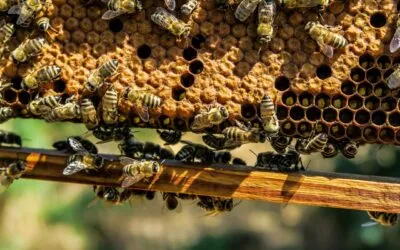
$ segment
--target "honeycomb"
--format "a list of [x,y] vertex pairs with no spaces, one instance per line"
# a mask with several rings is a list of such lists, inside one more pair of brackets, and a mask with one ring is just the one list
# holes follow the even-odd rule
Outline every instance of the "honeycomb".
[[[120,93],[128,86],[148,89],[163,99],[162,107],[150,111],[151,120],[144,124],[126,101],[120,99],[119,111],[123,120],[134,126],[168,128],[187,130],[197,112],[206,105],[216,102],[226,106],[230,114],[228,121],[208,131],[217,132],[232,124],[235,119],[244,119],[259,127],[259,102],[266,93],[275,100],[282,134],[297,137],[307,137],[313,129],[327,132],[333,141],[346,139],[362,143],[400,144],[400,110],[399,95],[386,87],[386,79],[400,61],[399,53],[392,54],[388,53],[388,45],[395,31],[397,4],[390,0],[333,1],[321,17],[312,9],[278,9],[274,37],[270,43],[261,47],[257,40],[257,13],[242,23],[235,19],[234,13],[237,3],[232,3],[231,8],[225,11],[216,10],[214,0],[202,1],[197,9],[189,16],[176,15],[191,26],[190,38],[180,40],[150,21],[150,16],[158,6],[163,6],[163,1],[143,0],[143,11],[106,21],[101,18],[107,7],[99,2],[85,7],[79,0],[54,0],[43,12],[38,14],[51,17],[51,25],[59,32],[50,34],[54,40],[44,50],[42,55],[22,64],[14,64],[8,55],[1,59],[0,77],[13,83],[12,87],[4,90],[4,105],[15,107],[20,117],[32,117],[26,106],[38,93],[42,95],[60,95],[63,101],[73,94],[88,95],[83,86],[91,71],[110,58],[119,59],[119,74],[109,80]],[[330,59],[321,53],[319,47],[304,29],[306,22],[320,20],[324,24],[343,27],[341,33],[350,43],[344,49],[335,49],[334,57]],[[54,64],[63,68],[61,79],[45,85],[37,91],[23,91],[20,85],[21,79],[34,69]],[[10,52],[24,40],[31,30],[19,28],[10,43]],[[91,96],[97,106],[104,90]],[[177,1],[177,10],[184,1]]]

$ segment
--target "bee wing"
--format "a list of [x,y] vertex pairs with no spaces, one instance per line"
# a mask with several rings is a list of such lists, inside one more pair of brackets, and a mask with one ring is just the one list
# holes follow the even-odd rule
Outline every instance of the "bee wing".
[[241,146],[241,142],[232,140],[227,140],[226,142],[225,140],[224,147],[225,148],[233,148]]
[[137,160],[127,157],[123,156],[122,155],[119,159],[120,163],[124,165],[127,165],[137,162]]
[[400,27],[397,27],[397,28],[394,35],[393,36],[393,37],[390,44],[390,52],[393,53],[397,51],[400,47]]
[[[244,21],[254,12],[261,0],[242,0],[236,10],[235,15],[239,20],[243,22]],[[248,11],[245,14],[245,15],[238,15],[238,12],[244,9]],[[240,16],[240,20],[238,17]]]
[[398,69],[396,69],[395,72],[394,71],[387,79],[387,84],[390,89],[394,89],[399,87],[400,85],[400,78],[398,73],[396,73],[397,70],[398,72]]
[[361,227],[367,227],[374,226],[378,224],[379,223],[375,222],[370,221],[372,222],[367,222],[362,224]]
[[85,165],[82,163],[78,161],[73,161],[75,162],[71,162],[65,169],[64,168],[63,175],[71,175],[79,172],[85,169]]
[[140,181],[145,178],[145,175],[143,174],[138,174],[134,176],[129,176],[125,177],[125,178],[122,183],[121,186],[122,188],[126,188],[129,187],[134,184]]
[[12,14],[19,15],[21,13],[21,9],[20,5],[16,4],[18,5],[15,5],[10,8],[9,7],[8,14]]
[[328,58],[332,58],[333,56],[333,47],[330,46],[325,44],[319,43],[318,43],[321,49],[321,50],[325,56],[326,55]]
[[108,10],[102,15],[102,19],[105,20],[109,20],[114,18],[127,12],[123,11],[116,11]]
[[87,152],[87,151],[82,145],[79,141],[72,137],[70,137],[67,139],[68,143],[75,152]]
[[174,11],[176,7],[176,1],[174,0],[164,0],[166,6],[169,10]]
[[138,105],[136,104],[135,103],[134,108],[139,116],[144,122],[148,122],[149,120],[149,116],[148,107],[142,105]]

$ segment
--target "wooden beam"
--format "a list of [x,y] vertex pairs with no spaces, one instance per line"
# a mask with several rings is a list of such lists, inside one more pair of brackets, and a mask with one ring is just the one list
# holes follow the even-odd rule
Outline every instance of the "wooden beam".
[[[175,161],[164,161],[160,172],[149,184],[139,183],[132,188],[160,191],[187,193],[201,195],[229,197],[241,199],[260,200],[271,202],[297,204],[360,210],[367,210],[400,213],[400,179],[333,173],[312,172],[288,173],[256,170],[250,167],[225,165],[209,166],[198,164],[188,164]],[[117,156],[103,155],[106,160],[104,169],[90,175],[82,172],[71,176],[64,176],[62,172],[66,165],[68,155],[56,151],[21,148],[0,148],[0,160],[11,160],[22,159],[26,161],[29,170],[21,178],[84,184],[90,184],[114,186],[120,186],[122,178],[121,173],[122,166],[118,161]]]

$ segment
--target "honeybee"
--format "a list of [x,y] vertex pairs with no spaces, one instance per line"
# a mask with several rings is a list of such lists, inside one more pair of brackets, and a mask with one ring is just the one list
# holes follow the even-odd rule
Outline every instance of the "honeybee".
[[86,83],[85,82],[85,87],[88,91],[93,92],[99,88],[104,82],[105,78],[106,78],[116,73],[117,70],[119,65],[118,60],[114,59],[109,59],[99,67],[90,74]]
[[22,145],[22,140],[20,136],[14,133],[1,130],[0,131],[0,145],[6,144],[11,145],[18,145],[20,148]]
[[187,24],[177,18],[172,14],[167,11],[161,7],[157,7],[155,12],[151,15],[151,20],[156,24],[167,30],[171,33],[179,38],[185,37],[183,38],[185,38],[189,36],[191,29],[190,25]]
[[149,120],[149,114],[148,109],[151,108],[156,108],[160,106],[161,106],[162,102],[161,98],[150,93],[146,90],[132,89],[134,88],[127,88],[124,94],[124,98],[128,100],[132,103],[134,108],[140,117],[144,122],[148,122]]
[[227,164],[231,161],[232,157],[231,153],[227,151],[221,151],[219,152],[215,152],[214,154],[214,158],[213,162],[216,163]]
[[210,213],[206,214],[208,216],[214,216],[219,214],[223,212],[228,212],[232,210],[232,208],[239,204],[233,204],[233,199],[229,198],[216,197],[204,196],[200,196],[199,194],[198,199],[199,197],[199,202],[197,202],[197,205]]
[[[70,144],[70,140],[66,139],[68,140],[62,140],[54,142],[52,146],[59,151],[64,152],[68,154],[72,154],[75,153],[74,147],[73,149]],[[71,138],[73,138],[81,143],[81,144],[89,153],[96,154],[98,153],[98,150],[95,145],[91,142],[85,139],[78,136],[74,136]]]
[[36,56],[42,53],[42,50],[46,44],[46,42],[44,38],[40,37],[38,38],[32,39],[28,39],[17,47],[15,50],[11,52],[11,56],[14,62],[17,63],[21,63],[26,61],[31,57],[32,57]]
[[261,101],[260,106],[260,113],[263,129],[269,134],[276,134],[278,133],[280,128],[278,119],[276,115],[275,108],[275,104],[274,104],[272,99],[267,95],[265,95]]
[[22,27],[29,27],[31,23],[35,16],[35,14],[43,8],[43,5],[41,0],[25,0],[23,1],[22,1],[18,4],[13,6],[8,10],[8,14],[12,14],[19,15],[16,24]]
[[90,170],[97,170],[103,167],[104,163],[104,159],[100,156],[90,153],[84,148],[80,142],[72,137],[68,138],[68,142],[71,147],[77,154],[71,155],[68,159],[68,166],[64,169],[63,174],[66,175],[71,175],[79,172],[83,170],[87,171]]
[[208,146],[216,150],[220,150],[225,149],[231,150],[237,147],[238,146],[233,145],[232,147],[225,147],[230,145],[225,145],[225,144],[227,140],[225,137],[226,136],[221,135],[205,134],[207,135],[203,135],[202,138],[203,142]]
[[272,39],[273,34],[274,30],[273,26],[276,15],[276,4],[275,0],[261,0],[261,1],[258,8],[258,20],[257,35],[258,33],[260,43],[262,44],[270,42]]
[[67,99],[65,104],[56,107],[47,115],[45,117],[46,120],[51,122],[54,121],[68,120],[77,119],[81,117],[80,108],[80,106],[77,101],[77,97],[74,95]]
[[239,21],[244,22],[255,10],[260,2],[264,0],[242,0],[238,6],[235,12],[235,16]]
[[136,160],[131,158],[125,157],[120,157],[120,163],[125,166],[123,168],[123,173],[125,177],[123,181],[121,187],[126,188],[144,179],[150,178],[156,174],[160,171],[160,165],[158,162],[149,160]]
[[396,30],[391,41],[390,46],[390,52],[393,53],[397,51],[400,47],[400,17],[398,14],[398,18],[396,24]]
[[10,107],[0,107],[0,123],[2,123],[10,119],[11,118],[16,116],[16,114],[12,108]]
[[296,150],[303,154],[308,154],[316,152],[322,152],[324,148],[328,141],[328,135],[325,133],[320,133],[308,140],[303,140],[299,139],[296,143]]
[[202,163],[209,164],[213,163],[215,156],[215,152],[207,147],[200,144],[197,144],[190,141],[182,140],[180,141],[185,144],[187,144],[183,147],[182,147],[180,151],[176,154],[175,159],[188,162],[193,162],[197,160],[201,162]]
[[139,0],[109,0],[107,4],[108,10],[102,15],[102,19],[107,20],[109,20],[121,15],[126,14],[131,14],[142,10],[143,9],[142,4]]
[[41,85],[48,82],[53,81],[59,78],[61,74],[61,68],[55,65],[51,65],[53,66],[45,66],[41,68],[35,72],[33,72],[24,77],[21,83],[22,88],[27,89],[36,89]]
[[232,126],[224,129],[222,132],[227,140],[225,143],[224,147],[230,147],[240,145],[247,143],[259,143],[259,142],[263,143],[266,141],[267,137],[265,133],[258,128],[247,128],[243,126],[235,127],[237,126]]
[[239,158],[235,158],[232,160],[232,164],[235,165],[241,165],[246,166],[247,164],[243,159]]
[[82,116],[82,120],[88,130],[90,130],[98,126],[99,124],[99,120],[97,114],[97,112],[92,101],[90,99],[86,98],[82,100],[80,104],[80,111]]
[[127,138],[126,138],[118,145],[119,151],[120,149],[121,154],[125,155],[129,157],[137,158],[141,158],[144,148],[144,143],[141,142],[136,139],[134,139],[136,138],[132,136]]
[[345,157],[350,159],[355,158],[356,155],[358,150],[358,146],[355,142],[349,141],[348,142],[342,143],[342,145],[340,149],[342,153]]
[[[93,190],[97,196],[95,197],[105,201],[106,202],[116,205],[122,203],[121,197],[121,193],[119,192],[117,188],[108,186],[99,186],[95,185],[93,186]],[[124,199],[129,199],[129,196],[125,196]],[[91,205],[90,203],[89,207]]]
[[61,98],[60,96],[56,96],[50,95],[51,96],[41,97],[42,98],[37,97],[29,103],[29,109],[31,113],[38,116],[50,113],[53,109],[61,105],[60,104],[59,102]]
[[331,158],[337,155],[339,151],[337,145],[333,143],[328,142],[323,149],[323,151],[321,153],[324,158]]
[[391,75],[390,74],[386,81],[387,82],[387,86],[391,89],[396,89],[400,87],[400,67],[397,67]]
[[341,30],[341,27],[336,27],[324,26],[317,22],[308,22],[305,27],[305,30],[309,32],[310,36],[317,42],[321,50],[327,57],[332,58],[333,56],[333,48],[340,48],[345,47],[348,43],[346,39],[341,35],[334,32]]
[[389,213],[373,211],[367,211],[368,214],[371,220],[374,220],[371,222],[369,222],[362,224],[362,227],[368,227],[374,225],[379,224],[383,226],[392,226],[396,225],[399,221],[398,214],[394,213]]
[[280,5],[285,8],[306,8],[315,7],[319,8],[319,10],[323,11],[329,4],[329,0],[279,0]]
[[93,129],[93,134],[96,138],[100,140],[101,141],[96,144],[100,144],[112,141],[120,141],[129,138],[133,137],[133,135],[129,127],[108,127],[101,124]]
[[305,170],[301,160],[300,153],[293,149],[289,149],[286,153],[282,154],[278,154],[273,152],[263,152],[256,155],[252,150],[251,152],[257,156],[257,161],[255,167],[263,169],[268,168],[272,170],[276,169],[283,172],[292,172],[292,171],[296,172],[300,170]]
[[189,15],[196,9],[199,4],[198,0],[187,0],[187,2],[181,6],[181,12],[185,15]]
[[178,130],[166,130],[160,131],[162,130],[157,129],[157,133],[159,134],[160,138],[166,142],[164,145],[173,145],[179,143],[179,140],[180,142],[182,136],[182,132]]
[[162,195],[163,201],[165,201],[165,204],[168,210],[173,211],[171,210],[175,210],[178,212],[182,211],[181,210],[181,204],[178,199],[178,194],[176,193],[163,192]]
[[115,124],[118,120],[119,115],[118,114],[118,92],[111,86],[110,86],[104,95],[102,99],[102,118],[105,124]]
[[199,130],[207,128],[212,127],[215,125],[219,125],[220,124],[229,117],[229,113],[227,109],[223,106],[218,104],[213,104],[209,106],[208,105],[207,110],[201,110],[200,113],[195,116],[193,121],[191,125],[191,129],[194,130]]
[[291,143],[293,138],[291,137],[284,136],[280,135],[281,136],[276,136],[271,138],[271,145],[275,150],[276,152],[281,154],[285,153],[286,149]]
[[58,32],[55,28],[52,27],[50,23],[50,19],[47,17],[40,17],[35,21],[35,25],[36,25],[38,31],[43,32],[49,40],[53,40],[53,38],[50,34],[49,31],[51,31],[55,33],[59,33]]
[[6,45],[14,33],[16,29],[14,24],[10,23],[5,23],[0,29],[0,57],[2,56],[4,51],[8,48],[7,45]]
[[14,180],[18,179],[21,177],[25,170],[25,162],[22,160],[18,160],[14,162],[5,167],[0,167],[0,172],[1,182],[0,180],[1,185],[5,188],[7,188],[12,184]]
[[194,156],[196,148],[192,145],[184,145],[178,152],[175,156],[175,159],[179,161],[186,162],[194,162]]
[[176,7],[176,0],[164,0],[165,5],[166,5],[169,10],[174,11]]

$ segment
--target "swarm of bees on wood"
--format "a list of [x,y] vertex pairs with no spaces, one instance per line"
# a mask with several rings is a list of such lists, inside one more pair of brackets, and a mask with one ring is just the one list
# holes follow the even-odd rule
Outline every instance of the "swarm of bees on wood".
[[[149,110],[159,108],[163,102],[161,98],[147,90],[127,87],[121,91],[116,89],[106,80],[119,74],[119,61],[112,57],[98,63],[98,67],[90,73],[85,83],[83,92],[63,100],[58,96],[37,94],[27,106],[30,113],[49,122],[70,120],[83,122],[86,127],[101,143],[113,141],[117,143],[122,155],[118,161],[123,166],[121,174],[122,179],[120,187],[94,186],[93,190],[96,198],[112,204],[122,204],[138,196],[149,200],[153,200],[156,192],[130,189],[137,182],[150,182],[154,176],[159,175],[164,160],[175,160],[190,163],[248,165],[243,159],[233,157],[230,151],[248,143],[269,143],[274,150],[255,154],[256,162],[253,168],[261,170],[271,170],[285,172],[298,172],[305,171],[301,156],[320,152],[324,158],[334,157],[340,152],[349,159],[356,157],[359,144],[352,141],[333,142],[326,133],[313,131],[308,138],[300,138],[293,142],[293,138],[281,135],[279,122],[274,101],[267,93],[259,101],[259,119],[261,126],[255,127],[245,121],[235,120],[233,125],[226,127],[218,134],[207,133],[202,136],[203,144],[182,140],[182,131],[158,128],[157,132],[165,144],[161,145],[151,142],[142,142],[136,139],[129,127],[120,126],[121,116],[118,109],[118,103],[122,100],[129,102],[142,121],[147,123],[150,119]],[[57,33],[47,17],[36,17],[37,13],[47,6],[52,1],[24,0],[13,6],[8,6],[9,1],[0,1],[0,11],[16,16],[16,22],[4,22],[0,28],[0,58],[8,54],[15,64],[27,63],[31,58],[40,56],[45,46],[52,42],[49,33]],[[234,10],[234,17],[243,23],[257,10],[257,32],[260,49],[271,41],[275,33],[275,19],[279,9],[314,8],[319,12],[324,11],[330,4],[328,0],[241,0]],[[72,175],[81,172],[88,174],[96,172],[104,167],[105,159],[99,154],[96,145],[81,137],[77,136],[53,143],[54,149],[70,154],[63,175]],[[190,35],[192,26],[178,18],[181,14],[187,16],[192,14],[200,4],[200,0],[186,0],[177,11],[175,0],[165,0],[165,6],[159,6],[150,15],[151,21],[167,31],[178,39],[187,39]],[[183,199],[193,201],[210,215],[231,211],[238,204],[229,198],[163,192],[162,198],[168,210],[178,210]],[[349,43],[340,33],[341,27],[332,27],[319,21],[313,21],[305,24],[304,28],[312,39],[316,41],[322,53],[329,58],[334,57],[334,49],[344,48]],[[221,124],[231,117],[227,108],[217,102],[204,107],[195,115],[190,127],[192,131],[205,131]],[[60,79],[63,69],[56,65],[46,65],[24,76],[20,84],[21,88],[27,90],[39,90],[44,84]],[[122,15],[134,15],[144,9],[141,0],[99,0],[100,4],[106,4],[107,8],[101,18],[107,21]],[[15,180],[21,177],[25,171],[25,162],[20,160],[0,166],[1,185],[6,188]],[[26,28],[34,26],[34,33],[10,52],[7,44],[18,27]],[[367,226],[377,223],[387,226],[395,225],[398,221],[398,214],[392,214],[368,211],[368,215],[375,222],[362,225]],[[16,134],[0,130],[0,146],[22,146],[22,139]],[[390,89],[400,88],[400,68],[396,68],[386,81]],[[394,54],[400,47],[400,17],[396,25],[396,30],[390,44],[390,51]],[[0,123],[17,116],[11,107],[0,107]],[[216,0],[216,8],[222,12],[234,8],[228,0]],[[100,105],[95,104],[91,97],[100,93],[100,89],[106,89],[100,100]],[[179,144],[184,144],[176,154],[167,146]],[[10,87],[11,83],[1,82],[0,92]],[[96,1],[84,1],[87,6]]]

